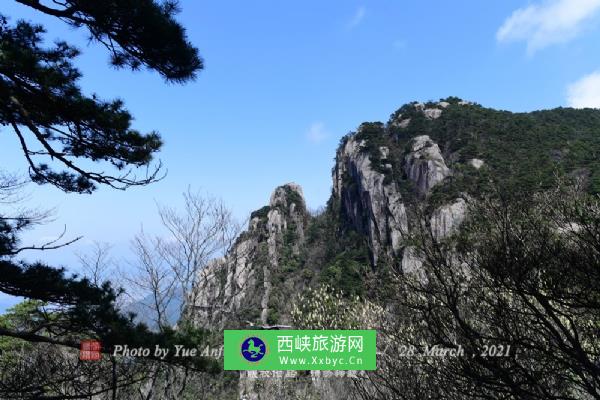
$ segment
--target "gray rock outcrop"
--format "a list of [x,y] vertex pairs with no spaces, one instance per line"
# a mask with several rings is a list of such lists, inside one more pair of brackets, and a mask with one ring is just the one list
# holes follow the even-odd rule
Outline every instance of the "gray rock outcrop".
[[437,239],[441,239],[455,232],[463,221],[465,217],[467,205],[466,200],[460,198],[451,204],[443,205],[434,211],[430,219],[430,224],[433,236]]
[[475,158],[468,160],[468,164],[472,166],[476,169],[480,169],[484,164],[484,161],[480,159]]
[[450,169],[447,167],[438,145],[434,142],[426,134],[413,138],[410,147],[410,151],[405,157],[405,162],[404,169],[407,176],[415,185],[417,190],[420,195],[426,195],[432,187],[443,181],[445,178],[451,174]]
[[442,110],[437,108],[429,108],[423,110],[423,114],[424,114],[426,118],[431,119],[435,119],[439,118],[442,114]]

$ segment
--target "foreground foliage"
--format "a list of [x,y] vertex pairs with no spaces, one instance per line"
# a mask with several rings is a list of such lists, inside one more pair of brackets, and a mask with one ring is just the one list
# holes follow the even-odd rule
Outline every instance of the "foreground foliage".
[[[82,363],[76,358],[80,340],[92,338],[102,341],[102,352],[110,353],[115,344],[152,348],[157,345],[170,348],[174,343],[194,347],[203,339],[203,332],[191,329],[164,329],[161,333],[152,332],[145,325],[134,323],[132,315],[123,315],[117,310],[116,301],[120,291],[111,285],[69,275],[64,268],[53,268],[42,261],[33,263],[20,260],[25,251],[54,249],[70,243],[59,239],[40,246],[23,245],[19,239],[23,231],[43,221],[46,213],[17,208],[24,180],[4,172],[6,165],[0,165],[0,176],[0,289],[4,293],[33,300],[13,310],[0,321],[0,339],[2,348],[0,398],[81,398],[121,389],[130,384],[146,382],[160,370],[154,363],[136,363],[132,365],[112,357],[93,365]],[[154,155],[161,147],[162,141],[158,132],[142,133],[130,127],[133,119],[121,100],[101,100],[98,95],[85,96],[78,84],[81,74],[73,63],[80,51],[61,40],[46,48],[43,26],[25,21],[10,21],[7,16],[0,15],[0,125],[4,132],[13,134],[28,165],[30,179],[39,184],[50,184],[68,193],[91,193],[101,185],[122,189],[154,182],[161,177],[161,164],[152,162]],[[157,72],[170,82],[184,82],[194,79],[202,64],[197,51],[187,40],[184,29],[174,18],[178,8],[175,2],[117,0],[96,2],[69,0],[60,2],[17,0],[21,4],[59,19],[73,27],[87,30],[92,40],[107,48],[113,67],[136,70],[144,67]],[[198,357],[182,367],[205,371],[213,369],[213,362]],[[169,364],[180,365],[182,360],[166,359]]]
[[[370,383],[358,384],[364,399],[416,399],[427,398],[452,399],[600,399],[600,199],[577,188],[564,187],[544,193],[524,196],[500,195],[483,199],[472,205],[469,218],[458,234],[442,240],[436,239],[424,218],[415,236],[416,250],[422,265],[415,273],[398,275],[398,294],[393,311],[395,327],[382,335],[389,348],[380,359],[378,372],[370,377]],[[425,345],[464,349],[465,357],[437,357],[425,355]],[[501,351],[490,352],[492,346]]]

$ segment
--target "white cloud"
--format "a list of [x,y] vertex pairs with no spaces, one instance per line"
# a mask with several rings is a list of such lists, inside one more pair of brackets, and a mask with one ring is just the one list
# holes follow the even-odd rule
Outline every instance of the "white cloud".
[[366,8],[364,6],[360,6],[356,11],[355,13],[348,23],[347,27],[350,29],[357,27],[363,20],[365,16],[366,12]]
[[547,0],[543,3],[517,9],[504,22],[495,35],[498,42],[523,41],[527,42],[527,49],[530,54],[539,49],[555,44],[567,42],[577,36],[580,32],[584,23],[595,15],[600,9],[600,0]]
[[567,101],[569,106],[577,108],[584,108],[588,107],[593,108],[600,108],[600,71],[596,71],[583,77],[575,82],[569,85],[567,89]]
[[325,128],[324,124],[321,122],[316,122],[311,125],[306,133],[306,137],[309,142],[316,144],[320,143],[329,137],[329,132]]

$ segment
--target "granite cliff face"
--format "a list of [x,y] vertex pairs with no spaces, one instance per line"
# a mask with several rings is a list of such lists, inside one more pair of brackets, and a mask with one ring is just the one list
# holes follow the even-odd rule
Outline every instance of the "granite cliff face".
[[[401,187],[403,180],[406,186],[404,192],[409,192],[420,201],[425,202],[432,189],[453,174],[447,165],[439,146],[427,134],[411,137],[402,153],[394,152],[394,158],[389,146],[380,145],[373,152],[373,146],[368,145],[369,139],[362,138],[361,126],[356,133],[345,140],[336,155],[336,162],[333,172],[333,196],[340,200],[343,212],[354,229],[366,235],[368,239],[372,264],[376,266],[380,257],[385,254],[389,259],[396,259],[402,265],[403,241],[410,232],[407,211],[408,205],[403,198]],[[431,219],[432,231],[449,233],[452,227],[458,226],[464,217],[465,204],[462,200],[439,208]],[[388,127],[406,128],[411,124],[411,118],[403,119],[401,113],[380,131],[378,141],[395,145],[396,141]],[[421,103],[414,104],[414,109],[428,120],[439,118],[449,103],[441,102],[434,107],[427,108]],[[394,176],[402,176],[402,180],[389,179]]]
[[[333,171],[333,186],[334,196],[340,199],[343,210],[349,221],[356,230],[367,235],[371,252],[372,265],[377,265],[379,254],[383,251],[393,256],[400,248],[402,237],[407,231],[407,219],[406,212],[399,189],[395,183],[385,183],[385,174],[373,168],[369,154],[364,151],[365,142],[359,140],[354,137],[350,137],[342,148],[338,150],[335,167]],[[385,162],[389,154],[389,148],[381,146],[379,150],[381,157]]]
[[[268,205],[252,213],[248,227],[225,257],[214,261],[202,270],[202,276],[196,289],[197,299],[194,308],[194,320],[196,325],[211,330],[221,330],[227,328],[241,328],[264,327],[277,323],[288,323],[285,313],[293,294],[300,291],[291,278],[282,283],[283,270],[291,257],[298,256],[305,246],[306,229],[310,221],[301,187],[293,183],[288,183],[275,189]],[[312,371],[307,378],[292,370],[284,373],[249,371],[240,373],[238,379],[238,392],[240,400],[279,399],[294,399],[298,393],[308,393],[316,399],[344,399],[348,397],[346,374],[323,377],[328,372]],[[282,298],[275,299],[273,292],[275,288]],[[275,311],[281,316],[275,320],[272,315]]]

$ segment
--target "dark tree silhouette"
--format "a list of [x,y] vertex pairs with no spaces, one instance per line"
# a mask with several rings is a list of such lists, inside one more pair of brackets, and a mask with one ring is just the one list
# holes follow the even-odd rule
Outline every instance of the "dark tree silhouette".
[[[62,40],[50,48],[43,45],[43,27],[24,21],[10,23],[7,17],[0,15],[0,125],[16,136],[29,166],[30,177],[35,183],[52,185],[66,192],[91,193],[101,184],[120,189],[151,183],[160,177],[160,162],[152,166],[153,155],[160,149],[162,142],[157,132],[143,134],[131,128],[132,117],[119,99],[107,101],[83,94],[78,85],[81,74],[72,61],[80,52]],[[19,239],[21,232],[39,222],[40,214],[24,213],[17,215],[0,215],[0,291],[11,295],[24,297],[52,305],[52,314],[36,308],[36,315],[27,326],[0,325],[0,336],[77,348],[82,337],[100,338],[106,353],[116,344],[152,347],[157,344],[168,346],[173,343],[193,345],[202,335],[196,332],[166,330],[160,334],[149,331],[146,326],[134,323],[132,315],[121,315],[114,305],[118,292],[108,283],[99,285],[43,263],[27,263],[16,258],[23,250],[46,250],[62,245],[55,242],[43,247],[22,246]],[[74,27],[88,29],[91,39],[104,45],[110,53],[112,66],[136,69],[143,67],[156,71],[170,82],[182,83],[194,79],[203,64],[196,49],[187,41],[184,29],[174,18],[177,8],[175,1],[160,2],[151,0],[61,1],[17,0],[17,2],[58,18]],[[0,174],[0,203],[4,194],[18,191],[22,182],[8,175]],[[94,170],[89,168],[98,163],[107,164],[115,173]],[[205,360],[196,358],[194,367],[205,370],[211,365]],[[140,168],[145,171],[141,177],[134,172]]]
[[[442,239],[433,234],[428,218],[420,218],[420,229],[416,229],[414,253],[420,261],[415,271],[398,276],[397,322],[384,336],[383,342],[390,343],[388,354],[382,356],[378,372],[371,377],[378,391],[361,384],[363,398],[410,399],[430,398],[457,399],[600,399],[600,200],[578,188],[561,185],[558,189],[536,194],[498,192],[498,196],[480,198],[471,205],[468,218],[458,233]],[[458,357],[430,357],[423,354],[423,345],[465,349],[465,355]],[[402,345],[415,347],[412,355],[399,356],[393,351]]]
[[[161,146],[160,136],[155,132],[144,134],[130,128],[132,118],[120,100],[104,101],[95,96],[84,96],[77,84],[81,74],[71,62],[80,52],[62,40],[49,49],[42,46],[43,27],[22,20],[11,26],[6,17],[0,15],[0,97],[0,124],[11,127],[19,141],[28,163],[32,179],[39,183],[50,183],[68,192],[91,193],[99,183],[119,188],[146,184],[156,179],[161,164],[151,167],[152,156]],[[195,48],[188,43],[183,28],[172,18],[177,9],[174,2],[159,3],[150,0],[136,1],[127,0],[95,2],[81,1],[49,2],[58,9],[46,6],[41,1],[17,1],[59,18],[73,26],[87,28],[91,39],[104,44],[110,52],[113,66],[137,69],[143,66],[157,71],[169,81],[184,82],[193,78],[203,64]],[[120,172],[115,175],[89,170],[77,162],[83,159],[108,162]],[[130,167],[149,168],[143,177],[136,177]],[[57,164],[62,169],[55,171]]]

